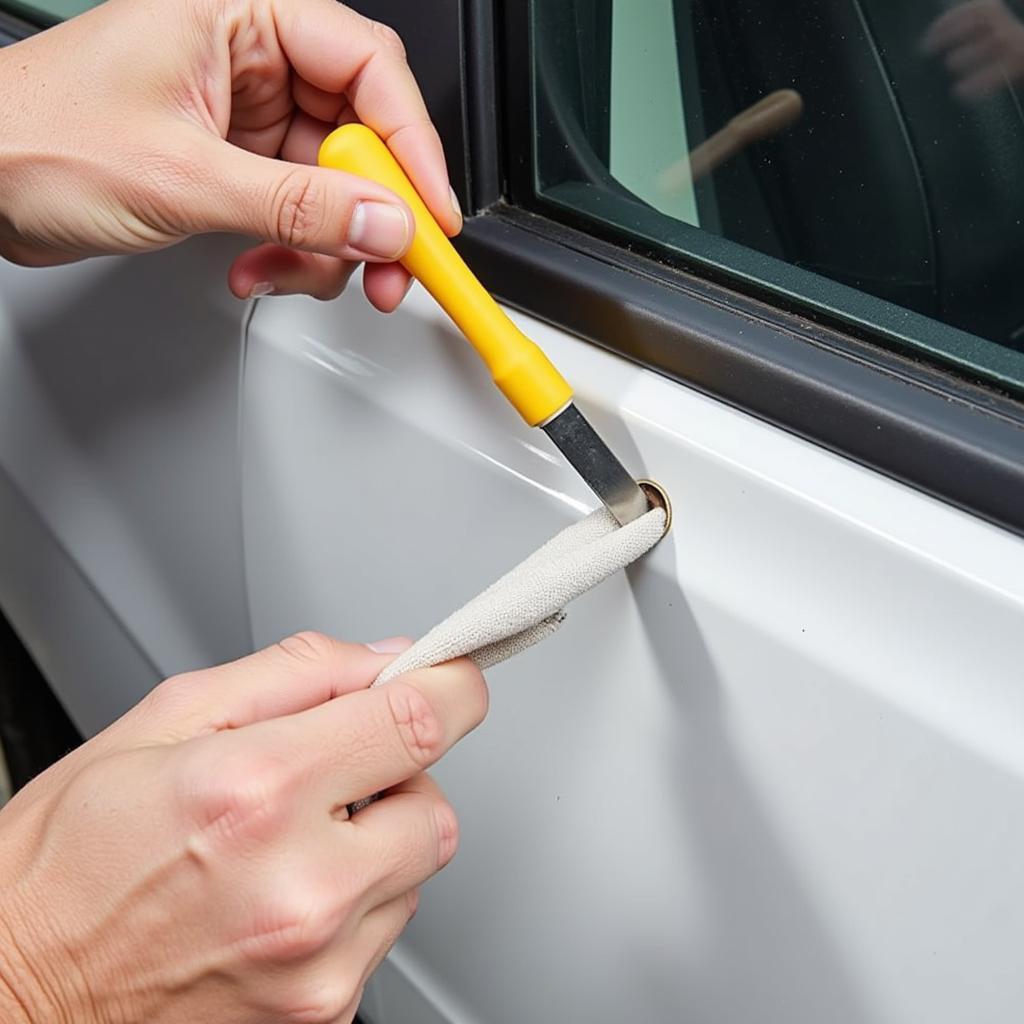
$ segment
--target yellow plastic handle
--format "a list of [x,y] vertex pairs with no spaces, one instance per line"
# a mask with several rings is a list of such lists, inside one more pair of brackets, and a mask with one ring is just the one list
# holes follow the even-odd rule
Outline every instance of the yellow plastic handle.
[[528,338],[512,323],[457,253],[386,146],[372,130],[358,123],[339,127],[324,140],[319,152],[319,165],[345,171],[375,181],[396,193],[410,206],[416,222],[414,239],[402,263],[426,288],[466,336],[490,370],[495,383],[528,424],[536,427],[560,411],[573,398],[570,386],[538,346]]

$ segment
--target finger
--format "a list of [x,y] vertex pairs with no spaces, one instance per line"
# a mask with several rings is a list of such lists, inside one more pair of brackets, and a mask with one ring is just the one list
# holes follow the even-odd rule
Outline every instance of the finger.
[[306,0],[300,3],[281,4],[274,12],[280,41],[298,76],[324,93],[348,96],[358,118],[381,136],[397,158],[445,232],[455,235],[461,228],[461,217],[453,205],[442,146],[406,59],[400,38],[391,30],[331,0]]
[[253,740],[277,762],[304,766],[308,787],[317,791],[326,809],[349,804],[403,782],[432,765],[455,743],[481,722],[487,711],[487,689],[479,670],[466,658],[430,669],[412,672],[378,688],[349,694],[305,711],[254,726]]
[[152,727],[179,737],[232,728],[236,728],[305,711],[343,695],[366,689],[406,641],[388,643],[388,653],[380,653],[362,644],[343,643],[318,633],[308,632],[296,634],[253,654],[221,666],[178,675],[158,686],[138,708]]
[[[272,1020],[300,1020],[351,1023],[360,1003],[367,980],[383,960],[415,913],[418,905],[418,892],[412,890],[362,916],[349,915],[326,945],[306,955],[293,955],[283,962],[262,960],[255,982],[260,1006],[278,1009]],[[271,1019],[260,1015],[259,1020]]]
[[332,257],[298,251],[268,244],[246,251],[236,258],[229,271],[229,286],[238,299],[263,295],[307,294],[322,300],[334,299],[343,291],[357,264]]
[[280,157],[288,162],[312,165],[316,165],[320,146],[326,137],[337,125],[332,122],[319,119],[298,111],[294,116],[281,148]]
[[957,82],[953,91],[962,99],[973,100],[985,97],[1009,85],[1004,67],[1001,62],[993,62]]
[[965,42],[972,36],[986,31],[989,24],[986,0],[968,0],[943,14],[930,25],[922,40],[922,48],[928,53],[937,53],[959,43]]
[[5,240],[0,242],[0,256],[18,265],[33,268],[40,268],[58,266],[78,261],[84,258],[87,254],[70,252],[44,246],[38,246],[22,242]]
[[386,957],[416,913],[419,901],[419,890],[413,889],[397,896],[388,903],[377,908],[364,918],[357,933],[355,944],[358,951],[357,961],[365,964],[359,987],[360,993],[371,975]]
[[366,264],[363,277],[363,288],[368,299],[375,308],[384,313],[393,312],[400,304],[408,292],[412,282],[411,277],[400,263],[381,263],[379,264]]
[[333,169],[298,164],[250,153],[206,133],[197,133],[189,139],[194,152],[189,161],[196,170],[187,181],[176,182],[164,200],[172,214],[175,228],[189,234],[223,231],[252,236],[279,245],[354,261],[393,261],[403,255],[412,239],[413,219],[407,205],[392,192],[368,180]]
[[962,76],[971,72],[984,68],[993,63],[998,63],[997,45],[992,40],[983,40],[959,46],[947,52],[944,62],[948,70],[955,76]]
[[425,773],[419,773],[348,819],[337,824],[356,853],[346,861],[372,865],[372,873],[367,879],[361,907],[365,913],[420,885],[447,865],[456,854],[459,832],[456,815],[437,784]]
[[339,119],[343,112],[350,107],[350,101],[344,93],[332,92],[319,88],[300,76],[295,76],[292,85],[292,98],[302,112],[316,120],[327,123],[334,127],[338,125]]
[[[389,903],[377,908],[358,922],[358,926],[353,933],[339,935],[331,947],[318,956],[306,971],[307,979],[300,989],[299,1002],[308,1003],[308,991],[317,992],[320,1011],[315,1018],[343,1024],[350,1024],[360,1007],[367,981],[388,954],[415,913],[418,903],[418,894],[415,890],[397,897]],[[275,990],[279,995],[282,985],[296,984],[293,974],[277,984]]]

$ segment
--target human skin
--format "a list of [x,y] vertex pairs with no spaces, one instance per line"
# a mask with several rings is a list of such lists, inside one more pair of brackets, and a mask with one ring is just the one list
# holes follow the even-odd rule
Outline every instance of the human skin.
[[[418,886],[450,860],[458,843],[456,816],[424,770],[484,718],[488,698],[480,673],[466,660],[405,676],[375,690],[366,687],[393,656],[314,634],[301,634],[234,663],[172,678],[155,689],[136,708],[31,782],[0,813],[0,1019],[7,1024],[283,1024],[331,1024],[353,1020],[365,981],[415,911]],[[350,817],[346,806],[378,791],[383,798]]]
[[1006,89],[1009,84],[1024,79],[1024,25],[1002,0],[965,0],[941,14],[929,27],[922,41],[922,47],[927,54],[941,58],[954,82],[954,92],[960,99],[971,101],[979,100]]
[[457,234],[462,220],[447,178],[443,152],[396,33],[330,0],[110,0],[75,19],[0,51],[0,256],[30,266],[54,265],[102,253],[135,253],[160,248],[204,232],[236,232],[265,242],[237,257],[228,278],[235,295],[303,292],[327,299],[340,293],[354,268],[365,261],[364,289],[371,302],[385,312],[397,307],[410,281],[397,260],[411,243],[412,215],[396,195],[366,180],[314,165],[321,140],[338,124],[359,119],[385,140],[446,232]]

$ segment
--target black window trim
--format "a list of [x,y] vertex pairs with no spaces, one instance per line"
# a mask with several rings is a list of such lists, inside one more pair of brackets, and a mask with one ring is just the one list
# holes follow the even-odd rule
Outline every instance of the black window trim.
[[[777,307],[871,341],[880,347],[903,353],[915,361],[945,368],[962,377],[1008,393],[1024,402],[1024,354],[851,287],[835,282],[717,235],[694,228],[657,211],[621,186],[592,151],[580,127],[570,118],[558,119],[567,149],[571,150],[583,181],[558,185],[538,195],[534,179],[535,156],[531,106],[542,103],[536,95],[531,102],[507,104],[504,113],[505,149],[512,155],[504,195],[512,204],[569,225],[658,262],[721,284],[742,294],[756,296]],[[503,21],[507,66],[530,69],[530,86],[534,80],[530,3],[510,5]],[[562,85],[549,68],[547,105],[561,98]],[[827,285],[828,299],[810,297],[814,278]],[[698,246],[691,241],[694,235],[701,237]],[[596,5],[609,0],[589,0]]]
[[513,146],[505,133],[510,121],[527,114],[529,71],[522,48],[523,4],[476,0],[422,0],[417,4],[356,0],[354,6],[390,22],[402,35],[449,157],[451,176],[469,219],[458,246],[486,285],[509,305],[1024,537],[1024,403],[921,360],[877,347],[866,338],[703,276],[669,266],[645,253],[595,237],[592,233],[507,203],[509,180],[533,159],[516,136]]
[[877,352],[858,340],[805,321],[784,326],[780,312],[698,279],[665,282],[659,270],[576,231],[512,207],[499,206],[468,223],[460,247],[487,286],[512,306],[806,439],[1024,536],[1024,425],[1019,404],[919,366],[905,366],[892,354],[880,363]]
[[[511,193],[521,199],[524,179],[533,175],[533,155],[522,131],[530,118],[528,5],[466,0],[465,8],[475,53],[464,88],[470,125],[494,125],[491,137],[477,129],[472,140],[469,176],[476,183],[480,166],[484,187],[473,190],[481,213],[468,221],[459,247],[492,292],[514,307],[868,467],[1024,536],[1024,402],[933,363],[871,343],[870,337],[815,320],[762,293],[751,294],[652,258],[640,245],[614,244],[557,217],[547,205],[531,210],[507,201]],[[503,15],[492,22],[488,49],[481,27],[495,8]],[[494,154],[505,152],[503,179],[494,178]],[[416,31],[413,17],[405,31]]]

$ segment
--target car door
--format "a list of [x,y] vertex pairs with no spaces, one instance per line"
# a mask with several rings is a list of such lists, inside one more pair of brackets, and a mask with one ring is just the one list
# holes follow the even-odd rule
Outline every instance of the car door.
[[[459,245],[470,264],[575,385],[580,405],[633,473],[659,480],[675,504],[674,529],[649,556],[576,603],[556,637],[490,673],[490,717],[436,771],[461,817],[459,856],[424,892],[418,917],[367,988],[366,1024],[502,1024],[515,1021],[1003,1022],[1017,1018],[1024,996],[1017,951],[1024,941],[1021,653],[1024,637],[1024,381],[1018,89],[1009,72],[992,93],[962,100],[942,58],[921,45],[947,4],[664,0],[535,0],[531,3],[365,0],[357,6],[400,30],[442,136],[468,223]],[[595,503],[543,436],[521,425],[433,300],[416,287],[396,315],[378,316],[353,287],[336,302],[263,298],[248,317],[221,285],[233,241],[203,238],[157,256],[41,272],[5,267],[0,432],[4,519],[0,602],[81,728],[95,731],[159,677],[312,627],[354,638],[421,633]],[[747,111],[768,97],[779,107],[753,131]]]
[[[575,604],[558,636],[490,673],[491,715],[436,771],[461,816],[462,845],[454,864],[425,889],[417,918],[373,981],[362,1013],[374,1024],[549,1021],[1004,1022],[1019,1013],[1024,993],[1017,952],[1024,938],[1022,772],[1024,593],[1021,293],[1021,189],[1007,188],[1024,143],[1011,89],[958,108],[952,80],[918,46],[941,5],[920,4],[901,20],[841,3],[786,5],[747,4],[534,1],[531,5],[363,4],[400,29],[444,133],[458,188],[473,212],[460,243],[466,258],[575,385],[581,405],[634,473],[659,480],[675,503],[674,530],[645,560]],[[254,639],[261,644],[301,626],[361,636],[420,633],[595,503],[539,432],[520,425],[443,313],[417,288],[394,316],[378,317],[353,288],[335,303],[264,299],[250,322],[243,392],[243,493],[247,578]],[[686,173],[689,156],[755,101],[785,88],[800,95],[799,118],[738,149],[694,183]]]

